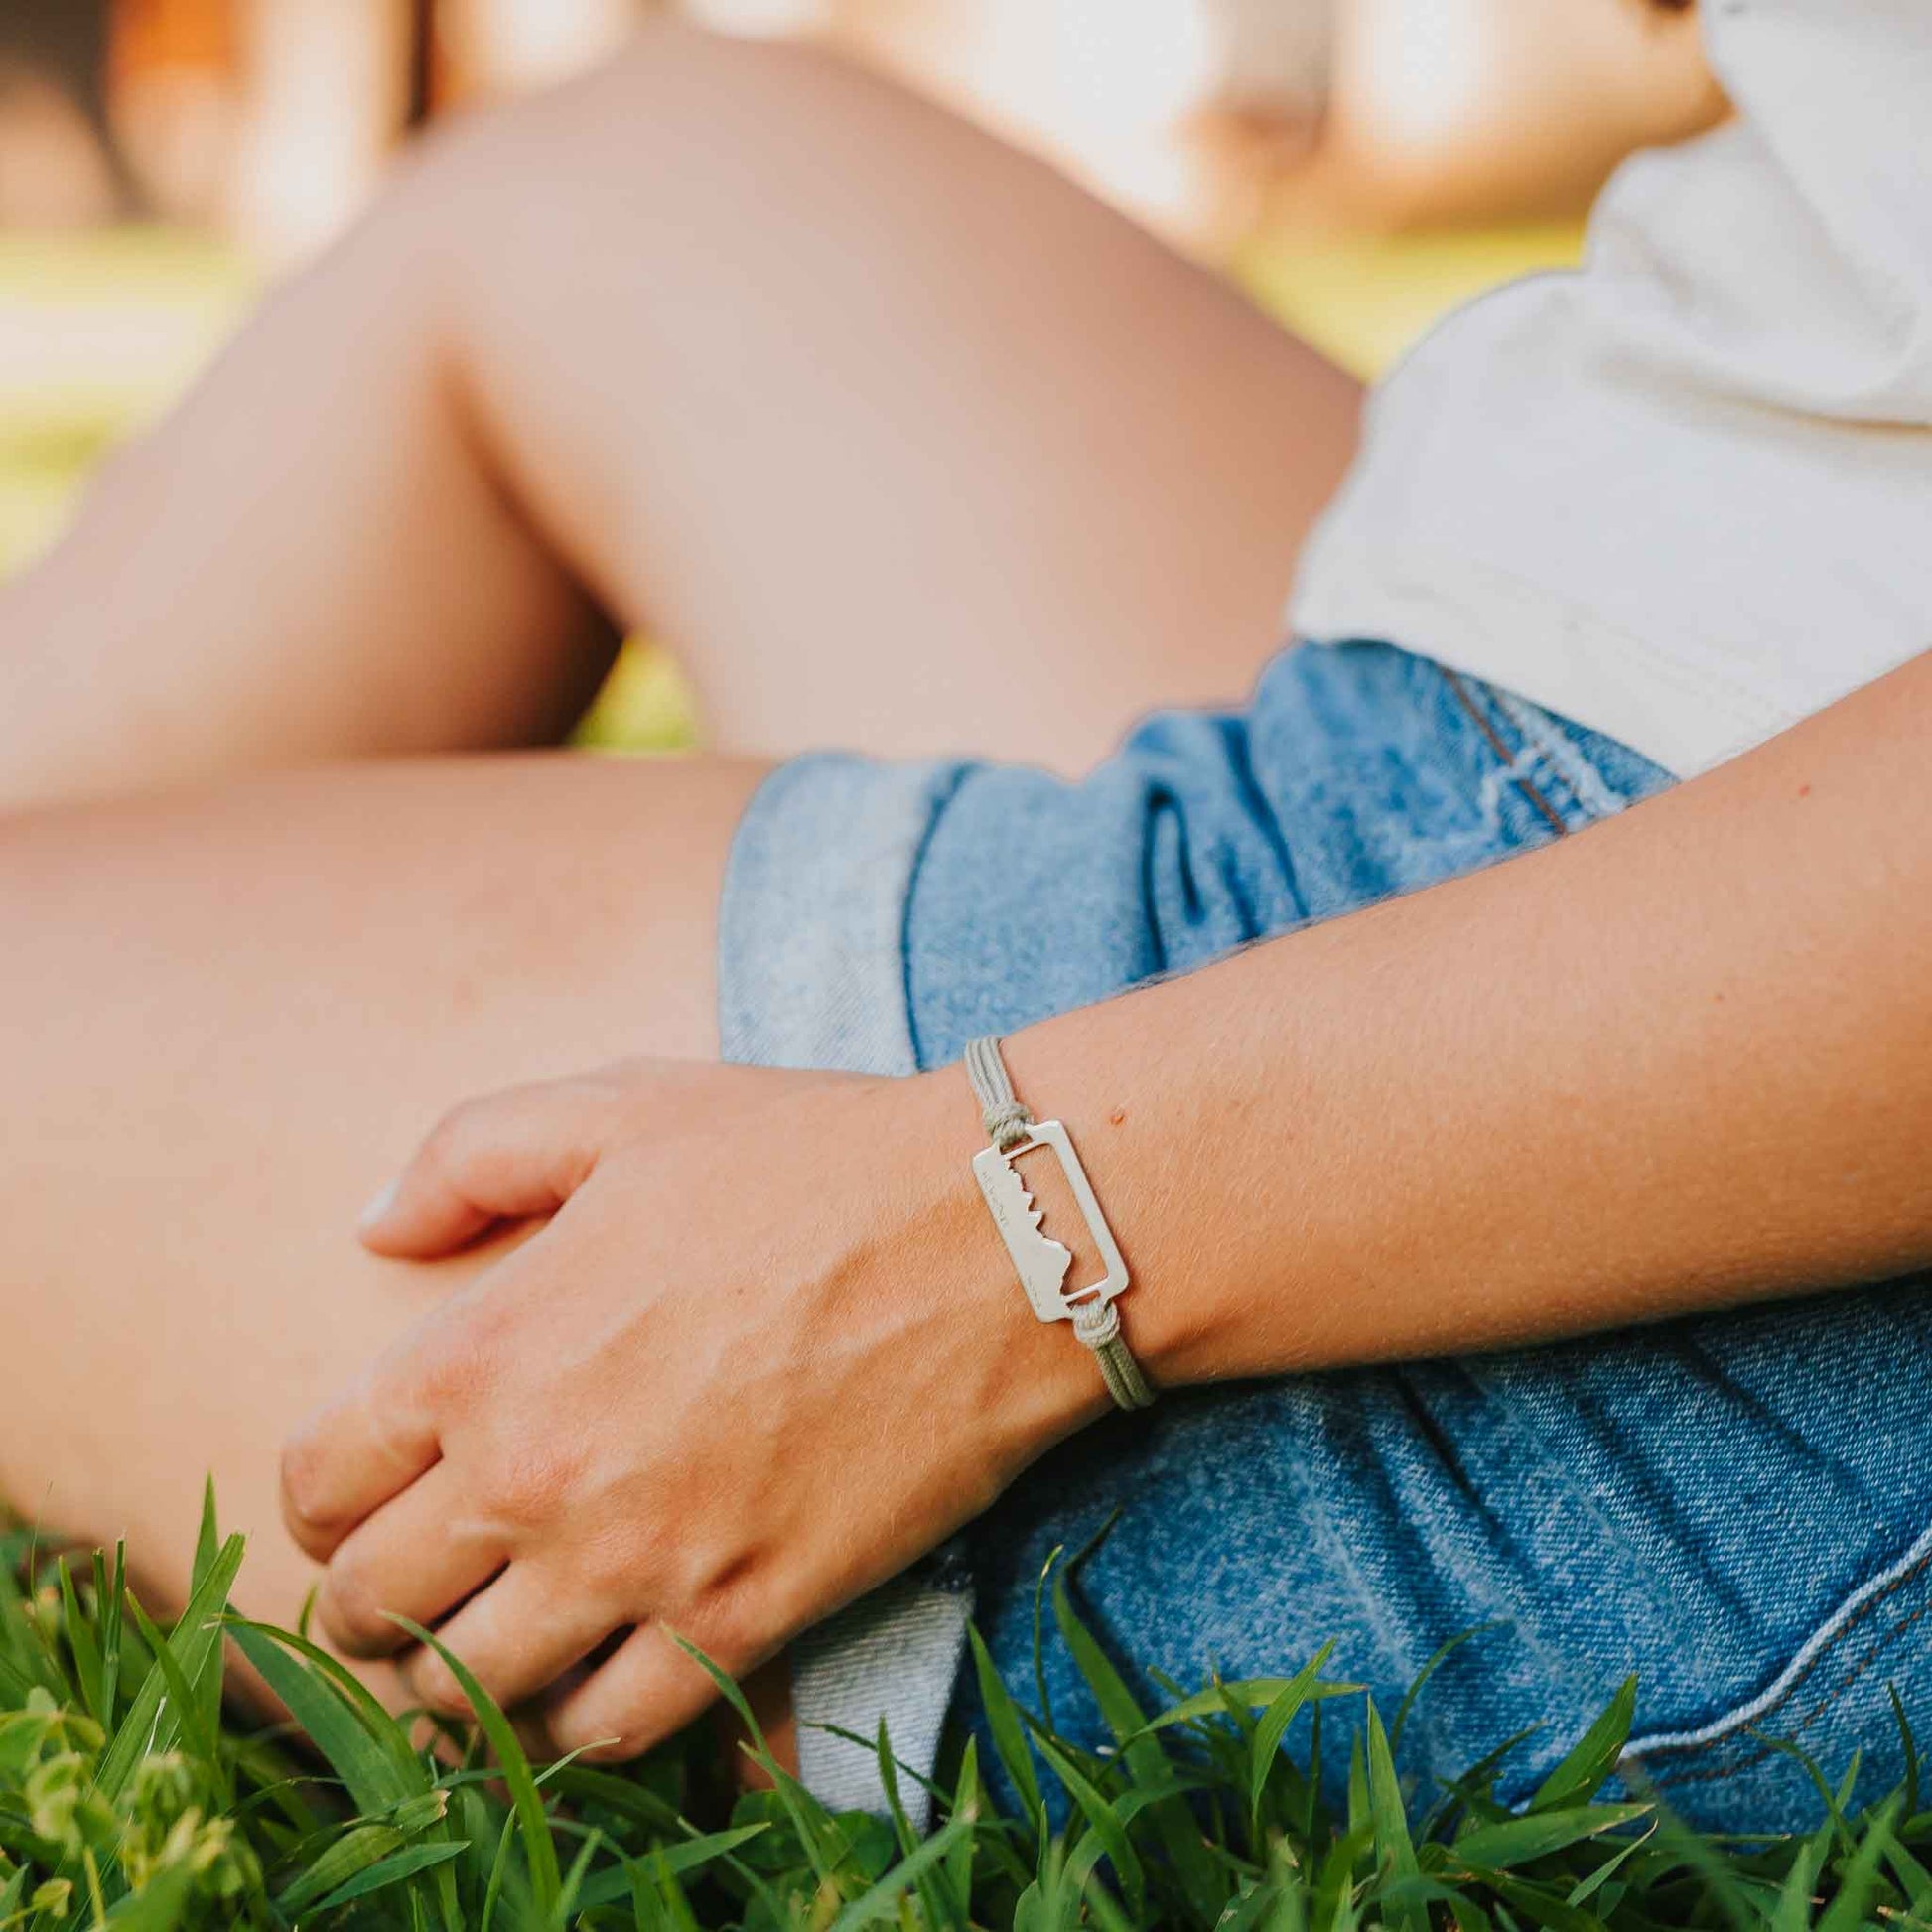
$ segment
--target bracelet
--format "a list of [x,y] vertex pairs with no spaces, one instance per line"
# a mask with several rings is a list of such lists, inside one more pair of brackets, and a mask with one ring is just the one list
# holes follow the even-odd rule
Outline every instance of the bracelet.
[[[972,1158],[973,1172],[1035,1316],[1042,1322],[1071,1320],[1076,1337],[1094,1354],[1110,1395],[1121,1410],[1150,1408],[1156,1397],[1121,1331],[1116,1300],[1130,1285],[1125,1263],[1064,1126],[1057,1120],[1037,1121],[1016,1097],[995,1036],[970,1042],[963,1061],[992,1145]],[[1049,1148],[1057,1159],[1107,1273],[1100,1280],[1068,1292],[1062,1287],[1073,1256],[1066,1247],[1038,1232],[1042,1217],[1014,1163],[1020,1156],[1039,1148]]]

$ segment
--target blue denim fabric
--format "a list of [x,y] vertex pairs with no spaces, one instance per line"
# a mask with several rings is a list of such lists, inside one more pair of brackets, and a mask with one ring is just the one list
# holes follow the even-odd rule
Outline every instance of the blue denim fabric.
[[[870,1733],[883,1710],[903,1752],[929,1761],[943,1713],[981,1724],[958,1644],[970,1601],[1002,1675],[1023,1696],[1032,1691],[1034,1582],[1054,1546],[1079,1547],[1120,1512],[1078,1580],[1087,1610],[1121,1658],[1180,1680],[1278,1673],[1335,1639],[1333,1669],[1368,1684],[1387,1709],[1445,1639],[1486,1624],[1433,1679],[1402,1740],[1408,1771],[1452,1776],[1516,1730],[1542,1725],[1501,1788],[1517,1795],[1548,1770],[1628,1671],[1641,1673],[1636,1755],[1683,1813],[1712,1828],[1787,1828],[1816,1816],[1805,1774],[1755,1734],[1796,1738],[1838,1770],[1859,1747],[1874,1788],[1902,1769],[1887,1688],[1932,1719],[1932,1648],[1920,1623],[1932,1601],[1932,1290],[1917,1281],[1521,1353],[1190,1392],[1089,1431],[1035,1467],[937,1566],[830,1621],[799,1653],[799,1714]],[[1514,856],[1663,788],[1670,779],[1631,751],[1387,645],[1289,650],[1239,715],[1161,715],[1083,782],[970,761],[892,765],[830,756],[786,765],[755,799],[733,852],[721,928],[722,1026],[731,1057],[900,1072],[949,1063],[967,1042],[1211,960],[1233,947]],[[865,1801],[864,1754],[806,1737],[806,1775],[833,1799]],[[1048,1643],[1047,1685],[1060,1725],[1098,1744],[1104,1731],[1067,1659]]]

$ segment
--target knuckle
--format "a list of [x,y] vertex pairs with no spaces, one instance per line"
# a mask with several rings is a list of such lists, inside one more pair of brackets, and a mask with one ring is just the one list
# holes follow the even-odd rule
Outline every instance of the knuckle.
[[784,1634],[766,1590],[749,1580],[729,1580],[713,1587],[696,1604],[681,1634],[728,1674],[736,1676],[756,1666]]
[[354,1656],[374,1656],[397,1647],[401,1634],[385,1614],[380,1594],[357,1565],[340,1563],[329,1571],[317,1607],[326,1628],[341,1648]]
[[437,1716],[465,1720],[473,1714],[467,1694],[440,1655],[430,1650],[423,1650],[410,1661],[403,1674],[411,1694],[423,1709]]
[[341,1523],[330,1493],[328,1459],[317,1438],[305,1430],[285,1444],[281,1456],[280,1481],[284,1519],[301,1546],[312,1554],[332,1543]]
[[561,1085],[560,1091],[568,1096],[572,1111],[588,1117],[595,1123],[615,1123],[621,1120],[632,1098],[634,1083],[626,1063],[617,1063],[582,1075],[574,1076]]
[[435,1335],[424,1338],[407,1356],[396,1363],[377,1390],[376,1405],[383,1413],[407,1414],[420,1407],[437,1414],[465,1408],[486,1392],[495,1381],[498,1356],[489,1321],[473,1313],[464,1318],[440,1324]]
[[642,1755],[666,1735],[666,1725],[641,1709],[620,1707],[613,1699],[592,1697],[567,1705],[553,1716],[549,1726],[552,1740],[561,1752],[579,1753],[588,1761],[600,1763],[622,1763]]
[[473,1100],[458,1104],[443,1115],[426,1138],[419,1156],[419,1164],[431,1173],[442,1178],[453,1180],[459,1177],[474,1158],[486,1133],[487,1106],[483,1102]]
[[587,1599],[608,1607],[619,1616],[639,1616],[649,1595],[646,1580],[660,1573],[651,1560],[650,1539],[609,1528],[583,1535],[578,1541],[575,1562],[579,1592]]
[[527,1528],[553,1523],[566,1509],[576,1483],[572,1459],[549,1446],[518,1444],[496,1459],[485,1480],[494,1512],[514,1527]]

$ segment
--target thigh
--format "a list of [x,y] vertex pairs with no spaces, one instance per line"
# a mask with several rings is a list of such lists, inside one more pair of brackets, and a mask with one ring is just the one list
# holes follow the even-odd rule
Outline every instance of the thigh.
[[432,1268],[375,1261],[352,1238],[357,1208],[453,1101],[503,1083],[573,1071],[627,1052],[704,1055],[713,1051],[714,906],[728,838],[756,771],[704,761],[651,765],[552,756],[278,777],[214,795],[52,813],[0,823],[0,1021],[6,1039],[0,1110],[0,1307],[17,1364],[0,1433],[0,1493],[37,1518],[91,1539],[124,1533],[161,1594],[179,1595],[204,1471],[213,1471],[226,1521],[252,1538],[239,1596],[255,1614],[293,1616],[313,1571],[282,1533],[276,1503],[277,1449],[290,1426],[479,1264],[476,1256]]
[[110,793],[306,759],[537,743],[562,731],[610,659],[609,616],[673,644],[697,678],[715,746],[772,756],[826,744],[900,755],[963,749],[1082,766],[1150,705],[1240,696],[1274,639],[1299,545],[1353,449],[1357,386],[1228,291],[1038,163],[822,52],[721,41],[662,22],[606,70],[559,92],[461,123],[426,147],[354,234],[265,307],[180,411],[113,464],[67,542],[0,601],[0,803]]
[[455,404],[433,275],[436,201],[427,181],[387,198],[341,246],[267,301],[179,408],[105,464],[64,539],[30,571],[0,587],[0,809],[142,791],[307,761],[556,742],[591,698],[616,646],[607,623],[529,521]]
[[1353,449],[1357,386],[1232,293],[1045,167],[892,85],[817,51],[726,43],[666,26],[605,72],[481,134],[468,200],[453,200],[446,244],[451,336],[474,407],[537,517],[625,621],[645,624],[687,655],[718,745],[772,755],[825,744],[902,756],[964,749],[1080,767],[1153,703],[1239,698],[1273,644],[1302,537]]

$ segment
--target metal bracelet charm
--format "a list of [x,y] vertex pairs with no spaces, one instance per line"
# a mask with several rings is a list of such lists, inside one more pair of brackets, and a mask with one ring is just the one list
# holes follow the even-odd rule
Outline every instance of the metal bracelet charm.
[[[1064,1125],[1056,1120],[1036,1122],[1015,1096],[995,1037],[973,1040],[965,1056],[966,1071],[982,1107],[992,1145],[972,1157],[973,1172],[1035,1314],[1040,1322],[1071,1321],[1076,1337],[1094,1353],[1111,1396],[1119,1407],[1133,1411],[1151,1406],[1155,1395],[1121,1333],[1115,1300],[1130,1286],[1127,1267]],[[1099,1279],[1068,1291],[1063,1285],[1073,1257],[1069,1248],[1039,1232],[1042,1215],[1015,1163],[1021,1156],[1048,1148],[1057,1160],[1105,1271]]]

